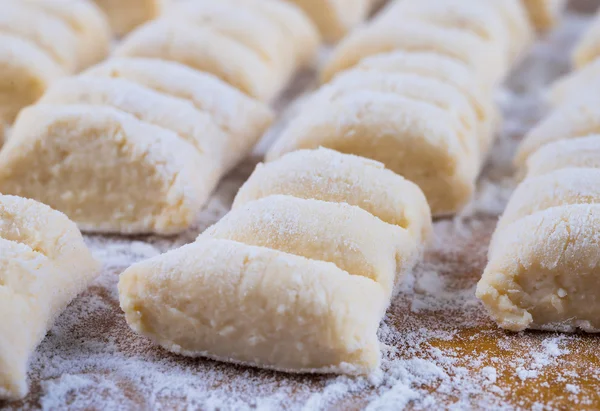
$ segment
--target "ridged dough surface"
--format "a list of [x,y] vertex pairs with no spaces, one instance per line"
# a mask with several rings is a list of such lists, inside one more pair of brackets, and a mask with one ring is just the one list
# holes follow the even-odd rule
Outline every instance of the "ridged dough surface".
[[0,399],[15,400],[27,394],[27,368],[29,358],[56,318],[75,296],[86,288],[99,269],[99,265],[92,257],[75,225],[67,217],[43,204],[17,197],[2,195],[0,199],[0,284],[0,316],[4,319],[0,323]]

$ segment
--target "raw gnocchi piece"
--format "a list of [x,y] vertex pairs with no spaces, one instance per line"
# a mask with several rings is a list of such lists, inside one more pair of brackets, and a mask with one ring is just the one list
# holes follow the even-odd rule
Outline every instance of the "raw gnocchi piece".
[[552,207],[517,220],[496,233],[486,269],[477,287],[477,297],[481,299],[492,316],[502,328],[514,331],[520,331],[528,328],[571,332],[579,328],[588,332],[600,332],[600,308],[598,304],[598,277],[600,273],[600,257],[597,251],[600,246],[600,237],[596,228],[600,226],[600,204],[575,204]]
[[[256,6],[249,0],[232,0],[217,3],[205,1],[198,2],[188,1],[176,6],[162,18],[144,25],[133,32],[116,48],[115,55],[121,57],[146,57],[178,62],[197,70],[213,74],[252,97],[269,102],[282,91],[295,71],[304,64],[306,56],[316,52],[317,42],[311,45],[314,49],[306,51],[302,48],[308,43],[302,38],[311,35],[303,33],[296,33],[282,27],[282,22],[276,22],[274,16],[280,15],[290,20],[281,10],[277,2],[266,2],[261,6]],[[296,13],[300,19],[306,18],[298,8],[284,9],[286,13]],[[292,24],[291,29],[297,28]]]
[[361,208],[343,203],[336,203],[310,199],[304,199],[283,195],[274,195],[245,204],[237,208],[203,233],[200,238],[205,237],[230,240],[250,245],[263,247],[316,260],[334,263],[339,268],[351,274],[369,278],[382,286],[389,302],[401,275],[396,275],[412,269],[418,254],[417,244],[408,232],[403,228],[385,223]]
[[314,21],[325,41],[330,43],[334,43],[340,40],[355,27],[365,20],[371,10],[378,2],[371,0],[290,0],[304,10],[311,18]]
[[2,318],[0,325],[0,400],[17,400],[27,395],[27,369],[30,356],[60,313],[77,295],[85,289],[96,275],[100,267],[87,248],[80,233],[74,224],[64,215],[39,202],[12,196],[0,195],[0,296],[0,314]]
[[112,28],[113,32],[119,36],[123,36],[145,22],[159,17],[169,4],[171,0],[94,0],[97,5],[105,12]]
[[273,195],[285,195],[300,198],[347,204],[359,207],[386,223],[399,226],[407,230],[418,244],[426,243],[431,235],[431,213],[427,202],[421,190],[413,183],[390,171],[381,163],[361,157],[340,153],[323,147],[316,150],[300,150],[289,153],[274,161],[258,165],[249,179],[240,189],[232,205],[233,211],[252,201]]
[[592,168],[561,168],[546,174],[530,177],[520,184],[510,200],[502,217],[498,222],[497,231],[502,230],[510,224],[520,219],[538,212],[554,207],[577,204],[600,204],[600,169]]
[[200,357],[291,372],[336,373],[362,374],[375,370],[381,361],[376,333],[387,303],[381,286],[369,278],[349,274],[331,263],[312,260],[283,252],[220,239],[200,238],[194,243],[134,265],[121,274],[119,285],[120,303],[129,324],[135,331],[150,338],[165,349],[185,356]]
[[600,133],[600,111],[597,97],[588,95],[584,97],[559,106],[530,131],[520,145],[515,160],[515,165],[522,170],[524,169],[528,158],[537,150],[541,148],[545,145],[556,141],[577,138]]
[[148,233],[172,234],[189,226],[217,183],[219,167],[216,161],[198,151],[196,147],[173,131],[144,122],[129,114],[108,106],[74,105],[52,105],[38,104],[22,110],[15,124],[11,138],[0,153],[0,192],[36,199],[66,214],[84,230],[97,232]]
[[102,60],[108,55],[111,41],[111,34],[110,27],[107,20],[104,15],[93,2],[85,0],[25,0],[25,2],[42,10],[48,14],[59,18],[75,32],[78,44],[77,48],[78,62],[78,71]]
[[267,160],[272,161],[291,151],[323,147],[327,147],[344,153],[358,155],[378,161],[394,172],[416,183],[424,192],[434,215],[442,215],[454,212],[468,202],[473,192],[479,166],[478,146],[476,141],[460,134],[460,124],[444,110],[430,104],[387,93],[367,91],[359,91],[322,104],[316,104],[304,111],[288,125],[280,138],[267,153]]
[[274,116],[272,112],[267,106],[252,99],[210,74],[199,72],[177,63],[155,59],[133,58],[112,58],[88,70],[83,74],[90,76],[126,79],[163,94],[188,101],[200,111],[208,114],[222,130],[228,134],[227,149],[223,151],[224,159],[223,169],[228,170],[239,162],[252,148],[272,123]]
[[531,155],[527,161],[527,177],[531,177],[547,173],[564,168],[600,168],[600,135],[595,134],[585,137],[577,138],[566,140],[561,140],[545,145]]
[[[402,274],[412,268],[431,229],[431,220],[424,221],[427,206],[419,189],[372,161],[323,149],[291,153],[277,162],[259,166],[236,198],[233,210],[220,221],[200,235],[195,243],[131,267],[122,274],[119,283],[121,306],[131,327],[172,352],[292,372],[367,374],[379,367],[380,355],[376,332]],[[396,224],[383,221],[379,216],[389,216]],[[399,216],[408,228],[399,225]]]
[[526,6],[532,21],[537,28],[541,30],[546,30],[550,29],[556,25],[567,3],[567,0],[522,0]]
[[463,30],[438,26],[433,23],[408,20],[401,25],[388,23],[372,23],[356,30],[344,39],[335,50],[332,57],[325,67],[322,76],[323,82],[328,82],[339,72],[354,67],[363,59],[370,56],[395,51],[412,51],[433,52],[457,59],[471,67],[479,80],[489,88],[498,82],[505,73],[507,64],[500,50],[496,50],[476,35]]

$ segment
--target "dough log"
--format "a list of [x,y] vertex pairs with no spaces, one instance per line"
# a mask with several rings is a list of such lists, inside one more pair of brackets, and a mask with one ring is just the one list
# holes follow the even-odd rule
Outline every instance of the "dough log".
[[99,270],[99,265],[92,257],[75,225],[64,215],[41,203],[13,196],[1,195],[0,201],[0,306],[0,400],[17,400],[27,395],[27,369],[30,356],[60,313],[75,297],[87,287]]
[[121,275],[119,286],[121,306],[131,327],[171,351],[188,356],[197,356],[291,372],[366,374],[379,367],[380,355],[376,332],[402,275],[413,268],[431,231],[431,217],[423,193],[414,185],[374,161],[325,149],[296,151],[273,162],[260,165],[239,192],[232,211],[220,221],[200,235],[195,243],[130,267]]

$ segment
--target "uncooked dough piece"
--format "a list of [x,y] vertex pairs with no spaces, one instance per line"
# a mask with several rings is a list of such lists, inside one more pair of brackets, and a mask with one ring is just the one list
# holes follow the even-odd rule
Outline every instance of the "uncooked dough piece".
[[581,39],[578,43],[573,55],[573,63],[576,68],[581,68],[595,61],[600,54],[600,12],[590,24],[589,27]]
[[27,395],[27,364],[30,356],[60,313],[75,297],[87,287],[100,268],[87,248],[80,233],[74,224],[64,215],[39,202],[2,194],[0,198],[0,291],[0,393],[0,399],[17,400]]
[[600,226],[600,204],[577,204],[552,207],[520,219],[498,231],[490,253],[490,260],[477,287],[477,295],[501,327],[514,331],[519,331],[529,328],[572,332],[579,328],[589,332],[600,332],[600,306],[598,302],[600,267],[600,236],[597,231]]
[[527,135],[519,147],[515,161],[515,165],[522,170],[524,169],[528,158],[536,151],[545,145],[556,141],[577,138],[600,133],[600,100],[597,96],[591,95],[586,95],[586,97],[561,105],[554,110],[533,129]]
[[203,233],[199,238],[207,237],[230,240],[250,245],[264,247],[304,257],[309,259],[330,262],[350,274],[370,278],[383,287],[386,300],[390,301],[402,275],[413,268],[419,254],[417,244],[407,230],[384,222],[358,207],[345,204],[298,198],[285,195],[274,195],[251,202],[237,208]]
[[578,100],[583,96],[587,96],[591,94],[597,94],[600,89],[600,59],[597,59],[583,67],[568,74],[553,83],[548,94],[548,99],[552,105],[557,106],[561,104]]
[[365,20],[372,7],[377,3],[372,0],[290,0],[305,11],[311,18],[315,22],[325,41],[330,43],[334,43],[340,40],[349,32],[360,23]]
[[[59,105],[71,105],[82,104],[112,107],[132,115],[143,122],[151,124],[170,130],[186,140],[195,147],[199,153],[209,158],[217,165],[222,164],[227,146],[227,136],[215,123],[209,115],[196,109],[192,104],[184,100],[159,93],[130,81],[123,79],[86,76],[77,76],[58,81],[51,86],[40,100],[38,104]],[[215,171],[219,170],[216,165]]]
[[482,155],[487,152],[493,135],[490,124],[480,123],[476,110],[467,96],[460,90],[437,79],[417,74],[405,73],[393,73],[353,70],[349,70],[339,74],[329,83],[320,88],[311,99],[305,103],[306,107],[333,100],[358,91],[365,90],[393,94],[431,104],[444,110],[460,124],[462,139],[476,140],[477,149]]
[[531,20],[538,29],[542,30],[546,30],[550,29],[556,25],[567,3],[567,0],[522,0],[527,7]]
[[281,84],[279,80],[279,75],[262,59],[258,53],[239,42],[213,29],[194,25],[188,22],[165,19],[160,19],[144,25],[133,32],[121,42],[115,51],[115,55],[121,57],[140,57],[155,58],[178,62],[197,70],[213,74],[247,94],[262,101],[270,101],[280,90]]
[[227,147],[223,153],[223,169],[228,170],[244,158],[272,123],[274,116],[269,107],[249,97],[210,74],[199,72],[177,63],[155,59],[133,58],[111,58],[105,62],[91,68],[84,73],[87,76],[118,78],[129,80],[163,94],[186,100],[193,104],[198,110],[207,113],[228,135],[226,141]]
[[527,177],[531,177],[548,173],[563,168],[600,168],[600,135],[595,134],[585,137],[577,138],[566,140],[561,140],[545,145],[531,155],[527,161]]
[[378,368],[380,361],[379,345],[376,333],[387,303],[382,287],[371,279],[348,274],[331,263],[313,260],[261,247],[251,246],[231,241],[202,237],[194,243],[134,265],[121,274],[119,285],[120,302],[128,323],[137,332],[150,338],[169,351],[188,356],[198,356],[291,372],[337,373],[368,373]]
[[94,0],[97,5],[106,13],[113,31],[119,36],[123,36],[138,26],[150,20],[157,18],[165,9],[171,0]]
[[133,116],[110,107],[83,105],[60,105],[52,106],[39,104],[24,109],[17,120],[11,138],[0,153],[0,192],[19,195],[41,201],[66,214],[84,230],[97,232],[150,233],[170,234],[184,230],[191,224],[217,183],[219,167],[211,157],[202,154],[186,140],[170,130],[143,122]]
[[347,204],[359,207],[386,223],[399,226],[407,230],[418,244],[425,244],[432,234],[431,213],[426,198],[418,186],[387,169],[381,163],[361,157],[340,153],[323,147],[316,150],[300,150],[289,153],[272,162],[258,164],[252,175],[240,189],[231,208],[235,210],[252,201],[277,194]]
[[522,218],[540,211],[559,206],[578,204],[600,204],[600,169],[592,168],[562,168],[543,175],[528,178],[519,185],[512,196],[497,226],[497,232],[514,222]]
[[394,172],[414,182],[424,191],[434,215],[454,213],[469,201],[474,189],[474,182],[478,174],[479,164],[476,141],[469,139],[461,140],[460,126],[447,112],[433,105],[386,93],[362,91],[343,96],[333,101],[316,105],[304,111],[291,122],[267,154],[268,162],[280,157],[285,153],[301,149],[325,147],[345,153],[358,155],[378,161]]
[[106,57],[109,51],[111,39],[111,32],[106,18],[104,14],[93,2],[85,0],[24,0],[33,6],[42,10],[48,14],[56,17],[62,20],[75,32],[78,45],[77,49],[78,71],[98,62]]
[[441,27],[458,29],[470,32],[488,43],[488,47],[496,48],[506,54],[506,58],[512,60],[520,53],[521,43],[514,43],[503,15],[499,13],[497,8],[491,5],[489,1],[475,0],[403,0],[391,3],[387,9],[376,18],[377,23],[390,25],[402,24],[406,21],[422,21],[435,24]]
[[462,30],[437,26],[431,23],[407,20],[401,24],[383,23],[372,23],[356,30],[342,41],[333,54],[322,74],[322,82],[328,82],[338,73],[353,67],[366,57],[393,51],[410,51],[433,52],[448,56],[459,60],[471,67],[479,80],[488,90],[500,81],[507,71],[507,63],[501,50],[496,50],[475,34]]
[[49,84],[66,74],[63,68],[47,54],[30,42],[14,36],[0,33],[0,126],[11,124],[21,108],[34,103],[43,93]]

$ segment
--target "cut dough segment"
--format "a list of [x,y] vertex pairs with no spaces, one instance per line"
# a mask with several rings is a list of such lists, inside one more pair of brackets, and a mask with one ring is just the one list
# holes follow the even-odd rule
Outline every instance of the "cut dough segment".
[[333,150],[321,148],[315,150],[300,150],[289,153],[272,162],[258,165],[252,175],[240,189],[232,207],[234,211],[252,201],[277,194],[347,204],[359,207],[387,223],[407,229],[418,244],[426,243],[432,232],[430,208],[422,192],[415,184],[386,169],[383,164],[361,157],[339,153]]
[[22,198],[2,195],[0,199],[0,291],[0,313],[3,320],[0,324],[0,399],[16,400],[27,394],[26,374],[29,357],[61,311],[81,292],[86,288],[99,270],[99,265],[92,257],[75,225],[66,216],[40,203]]
[[508,25],[496,8],[490,5],[488,1],[474,0],[403,0],[392,4],[375,20],[379,24],[404,24],[404,21],[424,21],[442,27],[464,30],[477,36],[488,43],[488,46],[501,50],[512,59],[519,53],[516,48],[524,45],[512,43]]
[[540,176],[528,178],[518,186],[511,198],[504,213],[497,226],[497,232],[512,223],[522,218],[540,211],[559,206],[578,204],[600,204],[600,169],[588,168],[563,168]]
[[472,139],[477,141],[478,149],[482,152],[486,152],[491,141],[489,125],[480,124],[475,110],[468,98],[458,89],[434,78],[407,73],[385,73],[369,71],[349,70],[339,74],[329,83],[321,88],[309,101],[305,103],[307,107],[323,102],[332,101],[343,96],[362,90],[394,94],[418,101],[429,103],[444,110],[461,125],[462,139]]
[[115,56],[126,57],[147,57],[179,62],[197,70],[213,74],[247,94],[260,100],[267,101],[271,100],[280,90],[281,85],[276,74],[256,52],[241,43],[230,38],[212,29],[193,25],[187,22],[162,19],[146,24],[133,32],[115,49]]
[[142,121],[173,131],[196,147],[197,151],[212,159],[216,165],[221,163],[227,143],[227,137],[206,113],[198,111],[194,106],[187,101],[156,92],[125,79],[83,76],[69,78],[59,81],[49,88],[39,102],[40,104],[61,105],[86,104],[112,107],[132,115]]
[[600,133],[600,108],[599,104],[600,100],[595,96],[588,96],[582,99],[564,104],[558,107],[553,111],[533,129],[530,131],[519,147],[515,161],[515,165],[521,169],[524,169],[527,159],[536,151],[545,145],[556,141],[576,138]]
[[236,5],[236,7],[245,6],[261,13],[279,27],[283,36],[289,40],[287,46],[295,50],[297,65],[302,66],[312,65],[315,62],[321,41],[318,30],[308,16],[300,9],[295,5],[287,1],[275,0],[220,0],[219,3]]
[[29,42],[14,36],[0,33],[0,123],[11,124],[21,108],[35,102],[43,93],[49,84],[66,74],[63,68],[47,54]]
[[600,54],[600,12],[590,24],[589,27],[581,39],[578,43],[573,55],[573,63],[575,67],[580,68],[592,63]]
[[73,72],[78,66],[77,54],[78,46],[75,32],[64,21],[22,1],[12,0],[5,0],[0,15],[0,32],[18,37],[35,45],[45,52],[67,72]]
[[222,3],[211,0],[189,0],[179,3],[168,12],[164,17],[176,21],[186,21],[194,25],[211,29],[242,44],[251,49],[261,57],[271,68],[276,75],[281,87],[288,83],[290,76],[295,72],[296,60],[295,50],[289,47],[289,43],[282,34],[278,25],[274,24],[270,19],[251,7],[244,7],[245,3]]
[[516,54],[512,54],[516,60],[533,42],[535,35],[533,25],[529,18],[527,10],[522,0],[483,0],[496,9],[498,13],[502,15],[511,37],[512,48]]
[[578,327],[589,332],[600,332],[600,307],[598,303],[598,278],[600,274],[600,257],[597,251],[600,245],[597,229],[600,225],[600,205],[579,204],[553,207],[520,219],[498,232],[490,254],[490,260],[477,289],[477,294],[500,326],[513,331],[519,331],[529,328],[564,331],[575,331]]
[[324,82],[331,80],[335,74],[353,67],[366,57],[398,50],[403,51],[410,51],[433,52],[458,59],[472,68],[481,82],[490,88],[503,77],[507,69],[507,64],[500,50],[496,50],[476,35],[462,30],[440,27],[430,23],[414,21],[407,21],[400,24],[371,24],[357,30],[340,43],[323,72],[322,78]]
[[203,233],[199,238],[207,237],[231,240],[250,245],[264,247],[315,260],[330,262],[350,274],[370,278],[382,286],[389,302],[397,284],[397,271],[403,273],[413,268],[417,255],[418,247],[411,235],[403,228],[385,223],[360,208],[343,203],[335,203],[309,199],[303,199],[282,195],[274,195],[251,202],[237,208]]
[[365,20],[372,7],[377,3],[371,0],[290,0],[305,11],[312,19],[320,30],[322,36],[327,42],[334,43],[342,39],[350,31],[360,23]]
[[132,266],[121,275],[119,286],[121,306],[131,327],[136,331],[149,337],[168,350],[187,356],[199,356],[291,372],[342,373],[367,373],[379,367],[380,355],[376,333],[387,302],[382,287],[368,278],[350,275],[334,265],[260,247],[250,246],[227,240],[200,238],[197,242]]
[[446,112],[432,105],[389,94],[364,91],[341,97],[335,101],[313,106],[294,119],[267,154],[267,160],[271,161],[290,151],[309,148],[327,147],[344,153],[360,155],[383,163],[388,168],[414,182],[424,191],[434,215],[453,213],[469,200],[473,192],[478,166],[478,157],[475,141],[461,141],[459,126]]
[[135,117],[109,107],[70,105],[59,106],[35,105],[22,111],[15,125],[11,139],[0,153],[0,192],[14,194],[36,199],[66,213],[84,230],[99,232],[143,233],[153,232],[167,234],[178,232],[189,226],[217,183],[218,167],[210,157],[204,156],[189,143],[171,131],[139,121]]
[[548,173],[563,168],[600,168],[600,135],[597,134],[568,140],[561,140],[545,145],[531,155],[527,161],[527,177],[531,177]]
[[43,11],[64,21],[76,34],[78,45],[77,49],[78,71],[98,62],[106,57],[109,51],[111,39],[111,31],[105,16],[99,8],[94,3],[84,0],[25,0],[25,2]]
[[522,0],[525,4],[528,10],[531,20],[538,29],[542,30],[546,30],[550,29],[556,25],[567,3],[567,0]]
[[119,36],[123,36],[138,26],[150,20],[157,18],[163,11],[170,2],[170,0],[94,0],[97,5],[106,13],[113,31]]
[[252,99],[210,74],[198,72],[178,63],[164,61],[156,59],[130,58],[113,58],[86,71],[85,76],[121,78],[132,81],[161,93],[189,101],[199,110],[206,113],[230,136],[227,140],[227,148],[224,153],[224,169],[228,170],[240,161],[251,149],[272,123],[274,116],[271,110],[267,106]]

